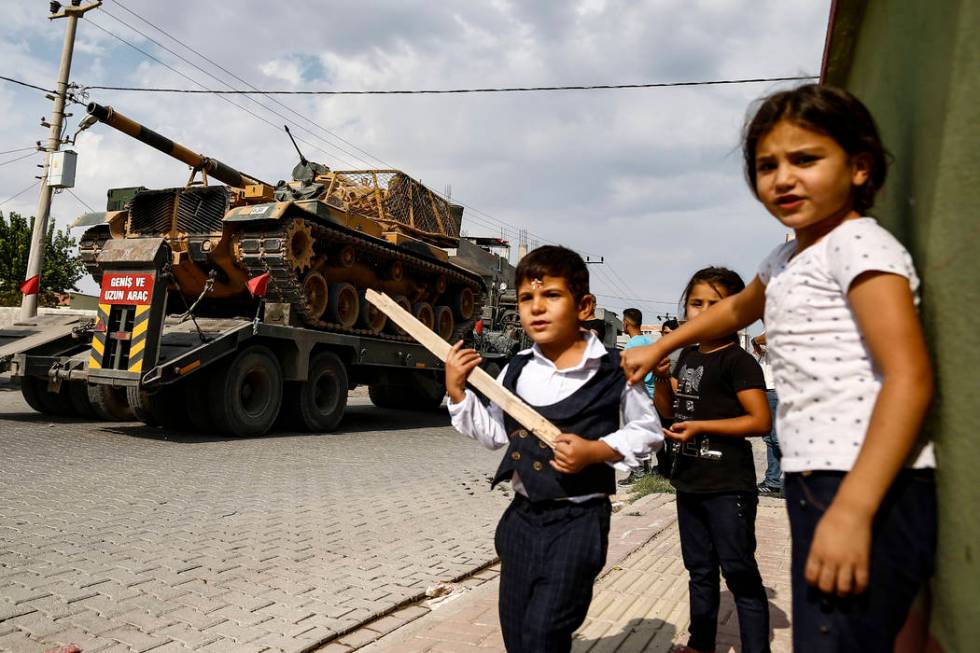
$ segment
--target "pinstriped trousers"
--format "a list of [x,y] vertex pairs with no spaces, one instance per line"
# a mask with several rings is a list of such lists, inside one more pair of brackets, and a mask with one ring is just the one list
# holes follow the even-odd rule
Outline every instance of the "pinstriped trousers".
[[517,494],[499,522],[495,538],[496,549],[501,561],[501,570],[498,606],[503,638],[508,653],[566,653],[570,650],[572,634],[584,621],[592,598],[593,584],[606,561],[611,508],[608,498],[596,498],[580,504],[563,501],[532,502]]

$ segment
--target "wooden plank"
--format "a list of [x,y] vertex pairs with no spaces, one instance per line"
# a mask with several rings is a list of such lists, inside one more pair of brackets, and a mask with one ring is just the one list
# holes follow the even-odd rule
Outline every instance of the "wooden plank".
[[[558,428],[515,395],[501,385],[481,368],[475,368],[467,379],[468,383],[488,397],[527,429],[553,449],[556,447],[555,438],[562,432]],[[369,288],[366,292],[366,299],[383,312],[400,327],[444,362],[452,346],[428,328],[386,295]]]

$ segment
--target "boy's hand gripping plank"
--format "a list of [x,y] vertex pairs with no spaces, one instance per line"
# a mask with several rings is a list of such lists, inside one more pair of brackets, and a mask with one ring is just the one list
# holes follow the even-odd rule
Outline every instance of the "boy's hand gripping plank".
[[[480,391],[551,448],[556,448],[555,439],[562,431],[501,385],[481,368],[474,368],[467,380],[472,386]],[[383,312],[400,327],[444,362],[448,355],[451,345],[428,328],[386,295],[368,288],[366,292],[366,299]]]

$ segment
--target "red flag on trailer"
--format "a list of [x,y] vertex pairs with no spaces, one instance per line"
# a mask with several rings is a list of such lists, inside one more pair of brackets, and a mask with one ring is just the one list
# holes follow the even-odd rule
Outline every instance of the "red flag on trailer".
[[20,286],[20,291],[25,295],[33,295],[39,293],[39,287],[40,275],[34,275],[34,276],[24,281]]
[[266,293],[268,284],[270,277],[270,273],[266,272],[256,277],[249,279],[246,284],[249,291],[253,297],[263,297]]

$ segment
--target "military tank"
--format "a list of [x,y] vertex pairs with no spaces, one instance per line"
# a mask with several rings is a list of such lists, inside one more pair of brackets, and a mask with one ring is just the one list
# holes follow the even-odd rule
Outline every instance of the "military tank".
[[454,264],[445,250],[458,245],[463,208],[449,202],[399,170],[336,170],[306,159],[296,146],[300,159],[289,180],[271,184],[180,145],[107,106],[91,103],[86,110],[96,119],[192,167],[186,186],[153,190],[139,187],[110,191],[106,211],[80,223],[89,226],[80,239],[80,255],[90,273],[100,280],[99,254],[108,239],[164,238],[170,249],[168,311],[178,312],[193,306],[195,315],[219,317],[248,314],[256,305],[247,281],[267,275],[266,301],[286,306],[291,325],[396,339],[408,337],[362,297],[367,287],[386,292],[447,341],[469,336],[480,309],[484,287],[480,275]]

